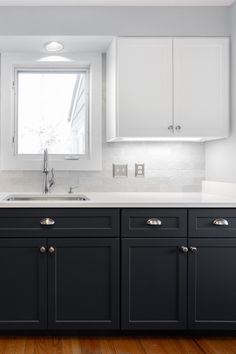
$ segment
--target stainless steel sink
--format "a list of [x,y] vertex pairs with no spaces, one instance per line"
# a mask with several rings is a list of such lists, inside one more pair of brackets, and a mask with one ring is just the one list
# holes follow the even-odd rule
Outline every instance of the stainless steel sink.
[[9,195],[4,198],[4,201],[12,202],[23,201],[44,201],[42,202],[51,201],[86,201],[90,199],[84,195],[63,196],[55,195],[41,195],[35,196],[29,195],[31,196],[25,195]]

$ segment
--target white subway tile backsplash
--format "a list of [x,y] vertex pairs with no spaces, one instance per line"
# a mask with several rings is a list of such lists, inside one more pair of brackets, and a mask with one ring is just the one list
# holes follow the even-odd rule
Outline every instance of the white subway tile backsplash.
[[[135,191],[176,192],[199,192],[201,189],[201,183],[204,179],[205,175],[204,144],[194,143],[103,143],[103,170],[100,172],[68,172],[56,171],[56,183],[55,192],[68,192],[69,186],[80,185],[77,191]],[[41,172],[26,172],[20,171],[10,172],[2,171],[0,174],[0,192],[11,191],[17,191],[40,192],[42,189],[43,176]],[[117,179],[112,177],[112,163],[117,163],[128,164],[129,172],[128,178]],[[145,164],[145,178],[135,178],[134,173],[135,161],[143,161]]]

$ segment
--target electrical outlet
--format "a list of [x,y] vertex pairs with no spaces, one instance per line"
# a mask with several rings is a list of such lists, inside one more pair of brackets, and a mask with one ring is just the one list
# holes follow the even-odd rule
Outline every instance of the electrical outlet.
[[143,163],[135,163],[135,177],[144,177],[145,175],[145,164]]
[[128,165],[126,164],[113,164],[113,177],[127,177],[128,175]]

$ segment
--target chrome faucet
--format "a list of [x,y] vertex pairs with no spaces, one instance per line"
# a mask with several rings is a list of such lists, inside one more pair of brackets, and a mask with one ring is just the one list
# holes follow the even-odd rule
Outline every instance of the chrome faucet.
[[73,194],[74,193],[73,190],[78,188],[81,186],[77,185],[75,186],[70,186],[68,192],[69,194]]
[[49,175],[50,171],[48,167],[48,151],[46,148],[44,151],[43,169],[42,171],[44,175],[43,193],[45,193],[45,194],[49,192],[51,187],[55,185],[55,179],[54,170],[52,167],[51,172],[51,178],[49,178]]

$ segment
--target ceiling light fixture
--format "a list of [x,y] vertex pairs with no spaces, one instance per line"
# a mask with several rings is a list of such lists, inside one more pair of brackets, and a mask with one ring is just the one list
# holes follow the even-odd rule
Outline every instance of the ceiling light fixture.
[[53,41],[46,43],[44,46],[47,52],[58,52],[62,51],[64,47],[62,43],[54,41]]

